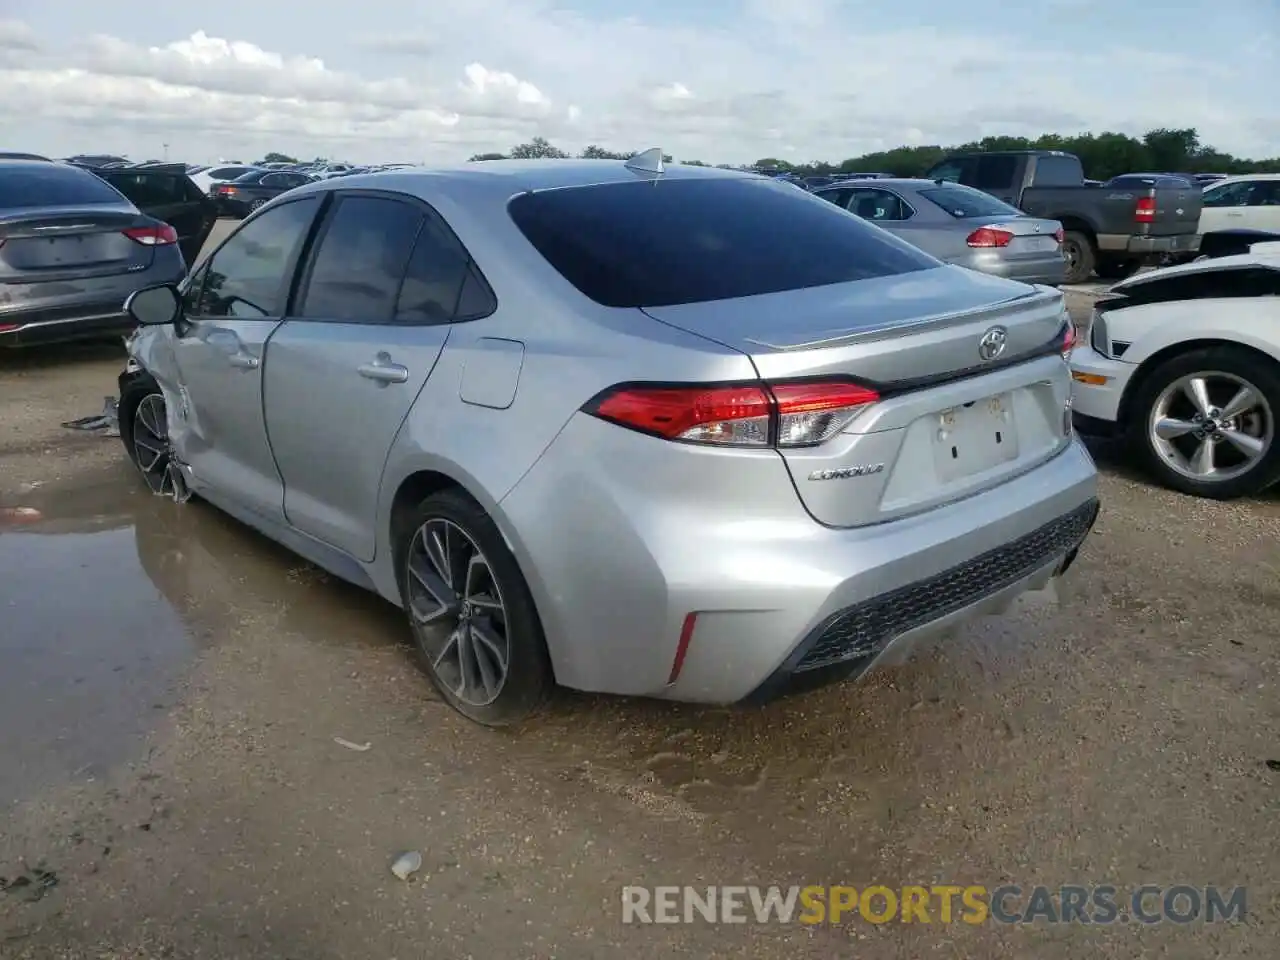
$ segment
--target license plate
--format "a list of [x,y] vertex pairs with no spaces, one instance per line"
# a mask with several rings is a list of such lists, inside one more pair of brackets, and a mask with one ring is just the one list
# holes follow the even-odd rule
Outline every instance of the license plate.
[[1018,457],[1017,433],[1011,394],[1006,393],[940,412],[937,416],[934,447],[934,459],[939,476],[944,482],[957,480],[991,469]]
[[1024,238],[1023,245],[1026,250],[1030,252],[1044,252],[1053,251],[1058,248],[1058,242],[1053,236],[1034,236]]

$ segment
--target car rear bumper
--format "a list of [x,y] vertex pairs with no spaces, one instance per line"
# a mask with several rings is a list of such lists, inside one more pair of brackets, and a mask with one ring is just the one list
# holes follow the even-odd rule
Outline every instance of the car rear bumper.
[[1097,237],[1099,251],[1107,253],[1125,253],[1137,256],[1160,254],[1194,253],[1200,249],[1201,237],[1198,233],[1160,236],[1140,236],[1100,234]]
[[[1097,480],[1092,458],[1077,439],[1047,462],[985,492],[899,520],[860,528],[836,529],[819,525],[803,510],[779,456],[735,459],[732,480],[713,480],[703,465],[669,469],[659,447],[638,458],[628,444],[665,444],[579,415],[501,505],[500,523],[528,579],[545,631],[558,681],[573,688],[696,702],[729,703],[777,695],[797,681],[831,680],[863,671],[887,650],[943,631],[1049,581],[1083,540],[1096,516]],[[682,449],[691,458],[718,458],[724,452]]]
[[136,326],[124,310],[124,302],[132,292],[154,285],[180,282],[185,275],[186,267],[177,245],[156,249],[164,252],[150,268],[141,272],[100,278],[83,282],[91,296],[39,299],[26,303],[15,309],[0,309],[0,347],[21,347],[100,338],[126,332]]
[[957,265],[1007,279],[1030,284],[1059,285],[1066,281],[1067,261],[1060,253],[1029,259],[1007,260],[985,253],[977,253],[956,261]]
[[122,309],[120,302],[113,302],[47,311],[15,317],[0,316],[0,347],[24,347],[111,336],[125,333],[136,325]]

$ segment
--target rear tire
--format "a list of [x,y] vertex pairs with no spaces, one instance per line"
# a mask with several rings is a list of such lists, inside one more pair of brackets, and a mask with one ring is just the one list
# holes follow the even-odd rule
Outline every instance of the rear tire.
[[1064,283],[1076,284],[1088,281],[1093,274],[1097,258],[1092,239],[1086,234],[1076,231],[1066,231],[1062,245],[1062,250],[1067,262],[1067,267]]
[[395,554],[403,608],[409,621],[419,662],[445,701],[468,718],[486,726],[509,726],[525,720],[545,704],[554,688],[554,677],[539,617],[524,578],[499,529],[479,505],[459,490],[446,490],[427,496],[396,533]]
[[[1157,481],[1167,487],[1192,496],[1221,500],[1256,495],[1280,480],[1280,439],[1277,435],[1276,416],[1280,409],[1280,365],[1238,346],[1217,346],[1190,351],[1165,361],[1142,380],[1132,404],[1127,426],[1128,442]],[[1206,441],[1212,448],[1208,461],[1220,475],[1214,479],[1195,476],[1196,456]],[[1231,401],[1244,387],[1252,391],[1259,401],[1242,412],[1229,416]],[[1206,422],[1193,398],[1196,379],[1202,382],[1212,418]],[[1198,430],[1183,429],[1194,422]],[[1156,429],[1157,422],[1166,424],[1163,430]],[[1242,452],[1247,445],[1254,453]],[[1226,429],[1217,428],[1224,420]]]
[[252,201],[249,206],[250,212],[256,211],[266,204],[267,200],[259,198]]

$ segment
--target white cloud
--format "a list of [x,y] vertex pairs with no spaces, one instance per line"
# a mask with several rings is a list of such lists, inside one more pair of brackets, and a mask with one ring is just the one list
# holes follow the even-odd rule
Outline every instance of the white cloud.
[[[91,21],[87,0],[66,0],[47,24],[0,20],[0,124],[33,140],[5,145],[57,153],[108,150],[155,156],[166,142],[174,155],[198,159],[276,150],[351,158],[450,161],[542,136],[570,150],[593,142],[612,149],[637,149],[658,143],[679,156],[739,162],[782,151],[795,158],[840,158],[908,143],[953,143],[989,135],[1117,129],[1137,134],[1157,126],[1197,126],[1205,142],[1245,155],[1280,155],[1280,137],[1265,91],[1280,83],[1280,66],[1267,45],[1227,50],[1215,62],[1207,44],[1189,53],[1098,46],[1098,37],[1133,35],[1095,29],[1091,43],[1026,28],[1003,35],[1004,19],[963,29],[897,26],[889,19],[852,16],[835,0],[790,3],[744,0],[742,13],[722,23],[654,24],[638,18],[594,19],[543,0],[480,0],[423,8],[406,0],[313,9],[314,19],[255,17],[226,19],[258,27],[252,35],[219,35],[206,11],[172,13],[163,22],[186,28],[135,39],[92,34],[99,23],[119,25],[119,17]],[[86,37],[67,36],[73,8],[84,6]]]

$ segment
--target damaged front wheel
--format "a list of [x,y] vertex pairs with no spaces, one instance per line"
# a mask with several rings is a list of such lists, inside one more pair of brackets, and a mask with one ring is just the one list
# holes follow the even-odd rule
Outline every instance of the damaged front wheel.
[[128,455],[138,469],[148,487],[154,494],[172,497],[180,502],[188,498],[187,489],[179,467],[173,458],[169,434],[166,403],[158,384],[148,375],[142,374],[123,388],[118,407],[120,434]]

